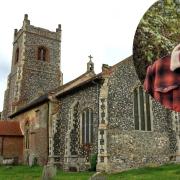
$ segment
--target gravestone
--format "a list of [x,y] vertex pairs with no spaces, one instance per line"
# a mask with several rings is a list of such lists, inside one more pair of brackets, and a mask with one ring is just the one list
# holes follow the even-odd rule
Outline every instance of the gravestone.
[[0,165],[4,164],[3,163],[3,156],[0,156]]
[[52,180],[54,176],[55,176],[57,171],[56,166],[55,166],[52,164],[48,164],[46,165],[45,165],[43,169],[42,178],[40,179],[45,180]]
[[29,165],[31,168],[34,164],[35,166],[35,155],[34,154],[30,154],[29,157]]

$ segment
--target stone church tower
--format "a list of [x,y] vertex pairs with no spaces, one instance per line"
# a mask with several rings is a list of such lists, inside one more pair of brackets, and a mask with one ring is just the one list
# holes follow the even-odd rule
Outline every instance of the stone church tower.
[[61,25],[59,25],[55,32],[50,31],[42,28],[36,27],[31,25],[27,14],[25,14],[22,28],[19,30],[15,29],[14,34],[13,49],[12,60],[11,71],[8,78],[7,88],[5,92],[3,113],[2,116],[3,119],[7,119],[9,115],[15,112],[19,109],[27,104],[39,96],[52,90],[62,85],[62,74],[60,69],[61,41]]

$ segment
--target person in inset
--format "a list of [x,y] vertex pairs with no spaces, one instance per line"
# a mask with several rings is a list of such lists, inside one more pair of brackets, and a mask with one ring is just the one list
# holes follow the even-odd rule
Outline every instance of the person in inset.
[[145,91],[151,95],[156,100],[166,107],[167,108],[173,110],[177,112],[180,112],[180,44],[178,44],[174,49],[170,55],[158,59],[153,63],[155,64],[150,65],[147,69],[146,77],[144,83],[144,87]]

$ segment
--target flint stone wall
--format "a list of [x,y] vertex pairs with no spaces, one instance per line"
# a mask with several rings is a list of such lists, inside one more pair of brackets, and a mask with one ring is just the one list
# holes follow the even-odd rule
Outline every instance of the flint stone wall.
[[151,164],[160,164],[165,163],[170,161],[175,154],[176,148],[176,141],[175,132],[173,131],[172,124],[171,112],[160,105],[159,103],[152,100],[152,131],[145,131],[135,130],[135,127],[133,113],[133,89],[140,83],[137,76],[131,59],[130,58],[126,60],[117,64],[114,70],[112,75],[109,80],[108,108],[109,124],[107,141],[108,143],[108,151],[110,167],[110,171],[117,171],[127,169],[132,167],[136,167]]
[[[15,87],[17,79],[17,68],[19,63],[15,63],[15,58],[16,50],[17,48],[22,46],[23,41],[23,37],[22,36],[17,40],[19,41],[14,42],[13,47],[12,57],[11,66],[11,71],[9,75],[8,76],[7,88],[4,95],[4,101],[2,117],[3,119],[7,119],[9,117],[7,117],[11,112],[10,107],[13,101],[14,101],[15,91],[16,90]],[[22,58],[22,48],[19,48],[19,62],[21,62]]]
[[[72,94],[70,94],[62,98],[60,98],[60,104],[61,102],[59,113],[59,119],[58,117],[57,122],[56,127],[57,125],[56,133],[54,137],[54,155],[60,158],[56,158],[56,162],[60,162],[59,163],[62,168],[64,164],[65,148],[67,148],[67,144],[65,144],[66,132],[67,134],[69,120],[70,116],[70,109],[73,103],[75,102],[79,102],[79,107],[78,118],[80,123],[80,115],[83,110],[88,107],[92,109],[93,111],[93,143],[91,149],[91,154],[95,154],[97,153],[98,133],[98,118],[99,120],[98,113],[98,99],[99,89],[97,85],[92,85],[79,90],[78,90]],[[82,152],[83,150],[80,144],[79,145],[79,150],[78,154],[79,162],[76,163],[82,164],[83,167],[79,167],[79,171],[81,168],[81,170],[86,168],[86,164],[81,163],[85,157]]]
[[[30,101],[41,93],[45,93],[49,91],[58,87],[59,87],[60,83],[60,42],[55,40],[33,34],[27,32],[26,38],[25,53],[25,61],[23,73],[22,90],[21,98],[26,100],[26,103]],[[45,62],[37,59],[38,49],[39,46],[43,46],[47,48],[48,50],[48,54],[47,61]]]

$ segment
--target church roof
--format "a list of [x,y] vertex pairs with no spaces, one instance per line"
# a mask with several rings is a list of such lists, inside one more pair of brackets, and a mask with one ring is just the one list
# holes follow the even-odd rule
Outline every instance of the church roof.
[[38,106],[44,103],[45,102],[49,101],[48,94],[45,94],[41,96],[36,99],[23,107],[15,112],[15,113],[12,114],[8,117],[12,118],[22,113],[27,111],[28,110]]
[[23,136],[20,126],[20,123],[17,121],[7,120],[4,120],[0,121],[0,136]]
[[73,91],[83,87],[84,86],[89,84],[93,82],[95,83],[95,81],[103,79],[102,78],[101,73],[97,75],[93,74],[89,75],[91,76],[86,76],[86,73],[82,75],[66,84],[60,87],[62,88],[60,89],[59,90],[56,94],[56,97],[59,97],[67,94]]
[[[55,93],[57,97],[64,95],[70,92],[72,92],[72,90],[76,89],[91,82],[91,81],[96,80],[99,76],[100,75],[96,75],[92,72],[87,72],[85,73],[73,80],[56,89],[49,92],[51,94],[53,92]],[[12,118],[18,115],[42,104],[45,102],[49,101],[49,94],[47,93],[39,97],[33,101],[23,107],[15,112],[8,117]]]
[[69,89],[74,86],[78,84],[91,78],[95,76],[95,73],[91,71],[89,72],[87,72],[72,80],[56,89],[55,88],[55,92],[58,92],[63,89],[66,90],[64,89]]

